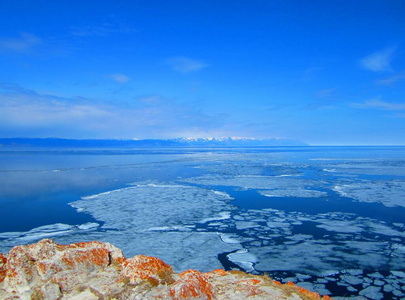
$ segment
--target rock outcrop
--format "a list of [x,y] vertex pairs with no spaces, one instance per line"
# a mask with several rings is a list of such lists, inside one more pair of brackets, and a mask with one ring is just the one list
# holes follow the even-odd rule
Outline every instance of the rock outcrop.
[[[157,258],[139,255],[126,260],[121,250],[108,243],[94,242],[59,245],[48,238],[37,243],[25,246],[15,246],[6,256],[0,253],[0,299],[79,299],[83,300],[100,299],[248,299],[321,299],[320,295],[298,287],[291,283],[284,285],[265,276],[250,275],[239,271],[231,271],[217,270],[207,273],[202,273],[195,270],[189,270],[178,274],[174,272],[170,266]],[[327,295],[322,299],[331,299]]]

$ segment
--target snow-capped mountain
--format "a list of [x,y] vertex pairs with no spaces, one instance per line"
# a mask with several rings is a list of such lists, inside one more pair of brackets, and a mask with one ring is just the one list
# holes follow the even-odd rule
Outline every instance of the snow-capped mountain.
[[251,137],[221,137],[217,138],[211,137],[206,137],[204,138],[180,138],[168,140],[181,145],[200,146],[218,146],[216,147],[225,146],[231,146],[235,147],[242,146],[304,146],[308,144],[297,140],[276,138],[268,139],[258,139]]

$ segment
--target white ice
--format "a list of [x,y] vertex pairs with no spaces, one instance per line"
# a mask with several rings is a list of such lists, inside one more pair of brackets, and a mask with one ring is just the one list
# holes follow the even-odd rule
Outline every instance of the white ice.
[[26,232],[10,232],[0,233],[0,252],[7,253],[13,246],[18,245],[32,243],[45,238],[55,238],[60,236],[64,236],[78,233],[82,234],[91,232],[95,230],[100,226],[96,223],[87,223],[80,225],[71,225],[58,223],[56,224],[46,225],[35,228]]
[[257,261],[257,260],[256,256],[248,252],[248,250],[244,249],[243,250],[239,250],[234,253],[228,254],[227,256],[229,260],[243,268],[244,270],[249,271],[254,271],[254,267],[253,266]]
[[317,185],[315,181],[293,177],[264,176],[260,175],[238,175],[234,176],[214,175],[202,175],[204,176],[194,177],[184,181],[194,183],[205,185],[218,186],[232,186],[239,187],[247,189],[257,189],[261,190],[266,189],[280,189],[287,190],[291,191],[297,189],[305,189],[308,187],[313,187]]
[[158,183],[156,184],[140,184],[125,188],[85,197],[70,204],[78,210],[91,214],[95,219],[103,223],[100,229],[98,224],[85,224],[78,226],[59,224],[36,228],[28,232],[20,233],[5,233],[1,236],[0,249],[6,253],[12,245],[30,243],[45,237],[52,238],[59,243],[69,243],[81,241],[99,240],[111,243],[122,249],[127,258],[139,254],[157,256],[173,266],[178,271],[191,268],[206,271],[222,267],[217,258],[218,253],[235,251],[243,247],[235,240],[231,243],[227,243],[215,232],[195,232],[195,226],[214,220],[225,220],[230,218],[230,211],[235,208],[227,204],[230,198],[227,194],[201,188],[168,183]]
[[193,229],[196,224],[202,224],[212,221],[230,219],[230,206],[226,203],[231,199],[227,194],[196,187],[167,183],[155,183],[153,184],[142,184],[85,198],[72,203],[73,206],[90,214],[96,219],[103,222],[102,230],[106,230],[101,237],[101,240],[110,242],[122,249],[125,255],[132,256],[140,253],[148,255],[156,256],[171,264],[177,271],[191,268],[205,271],[222,267],[217,258],[218,253],[233,251],[242,247],[237,243],[229,244],[224,242],[216,232],[197,232]]
[[294,189],[282,189],[264,190],[260,190],[259,193],[267,197],[291,197],[310,198],[314,198],[323,197],[327,196],[327,193],[322,191],[314,190],[300,188]]
[[356,160],[358,161],[347,162],[345,163],[327,164],[322,165],[328,169],[332,169],[336,172],[348,174],[356,174],[379,175],[392,175],[405,176],[405,169],[403,164],[399,161],[397,162],[394,160],[387,161],[383,160],[374,160],[366,161]]
[[405,180],[394,180],[386,181],[382,180],[376,181],[363,180],[363,181],[352,183],[337,185],[334,188],[334,190],[344,197],[349,197],[361,202],[374,203],[381,203],[388,207],[393,207],[398,206],[405,207]]

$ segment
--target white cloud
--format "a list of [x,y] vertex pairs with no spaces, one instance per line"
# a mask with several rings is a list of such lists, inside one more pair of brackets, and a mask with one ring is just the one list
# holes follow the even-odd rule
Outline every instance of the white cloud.
[[351,105],[354,107],[365,109],[376,109],[394,111],[400,111],[405,110],[405,103],[394,103],[390,102],[382,101],[378,99],[370,99],[372,100],[368,100],[361,103],[355,103]]
[[183,73],[188,73],[198,71],[208,66],[209,65],[199,60],[192,59],[185,57],[175,57],[168,60],[168,64],[172,66],[173,70]]
[[72,26],[70,33],[72,36],[81,37],[105,37],[120,34],[127,34],[131,33],[136,32],[136,30],[124,24],[119,16],[111,15],[99,23],[82,25],[76,26]]
[[19,52],[24,52],[29,50],[35,46],[36,46],[42,43],[42,40],[38,37],[34,35],[24,32],[26,33],[21,33],[19,37],[15,38],[0,38],[0,50]]
[[328,110],[337,108],[336,104],[339,99],[337,92],[339,88],[335,87],[333,88],[318,90],[314,95],[316,99],[308,103],[308,105],[304,108],[307,109],[312,110],[325,109],[323,110],[328,109]]
[[391,64],[392,57],[395,50],[395,48],[391,47],[392,48],[387,48],[381,51],[373,53],[367,56],[360,60],[360,63],[362,67],[368,70],[376,72],[383,71],[391,71],[392,69],[390,64]]
[[113,74],[110,74],[109,77],[116,82],[120,84],[122,84],[127,82],[131,79],[129,77],[123,74],[117,73]]
[[145,138],[166,138],[180,136],[185,132],[203,132],[208,133],[224,128],[223,120],[214,116],[206,114],[198,109],[179,103],[173,99],[157,96],[152,96],[134,99],[133,104],[112,103],[82,98],[66,98],[43,94],[14,85],[0,85],[0,132],[0,136],[7,137],[18,136],[35,137],[47,137],[51,136],[73,138],[130,138],[134,137]]
[[399,74],[382,79],[376,81],[377,86],[378,85],[382,85],[386,86],[391,85],[399,81],[405,80],[405,72],[404,72],[399,73]]

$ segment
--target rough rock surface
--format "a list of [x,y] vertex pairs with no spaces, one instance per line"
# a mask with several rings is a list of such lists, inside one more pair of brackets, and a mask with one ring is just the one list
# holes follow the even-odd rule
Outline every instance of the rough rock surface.
[[[121,250],[108,243],[94,242],[59,245],[48,238],[37,243],[26,246],[16,246],[5,256],[0,253],[0,299],[112,299],[274,299],[321,299],[320,295],[295,286],[292,282],[284,285],[265,276],[250,275],[239,271],[231,271],[217,270],[207,273],[202,273],[195,270],[189,270],[180,274],[174,273],[171,267],[157,258],[140,255],[127,259],[123,256]],[[330,299],[327,295],[322,299]]]

